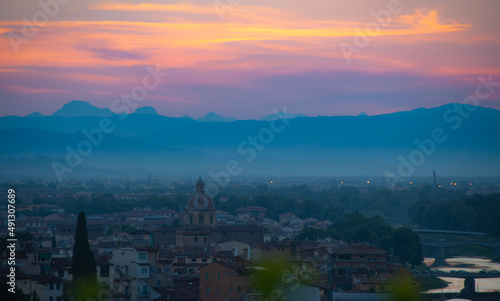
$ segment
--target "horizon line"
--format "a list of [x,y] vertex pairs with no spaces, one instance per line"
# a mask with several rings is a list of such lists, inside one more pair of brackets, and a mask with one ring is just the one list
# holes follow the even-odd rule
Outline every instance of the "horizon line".
[[[121,115],[131,115],[136,114],[137,110],[144,108],[153,108],[157,114],[142,114],[145,115],[154,115],[172,118],[184,118],[199,121],[211,113],[216,115],[225,119],[235,119],[227,122],[237,121],[252,120],[259,121],[266,117],[271,116],[275,114],[269,114],[254,118],[237,118],[230,116],[226,117],[214,111],[210,111],[199,117],[192,117],[189,113],[178,116],[170,116],[159,113],[155,107],[150,105],[139,107],[132,112],[127,114],[121,114],[114,112],[108,107],[99,107],[87,101],[77,100],[71,100],[49,115],[45,115],[36,110],[24,116],[18,115],[0,115],[0,118],[7,117],[30,117],[29,115],[37,113],[41,114],[42,116],[30,116],[32,117],[51,117],[65,106],[73,102],[80,102],[88,104],[91,106],[101,110],[109,110],[114,115],[120,116]],[[396,113],[409,112],[422,109],[428,110],[435,109],[456,104],[467,105],[456,102],[451,102],[446,104],[430,107],[418,107],[411,109],[403,110],[371,115],[361,111],[358,115],[321,115],[311,116],[301,113],[294,113],[279,111],[279,114],[283,112],[289,115],[297,115],[292,118],[305,118],[328,117],[364,117],[362,116],[370,117],[387,115]],[[486,106],[478,105],[477,107],[499,111],[499,109]],[[86,115],[74,116],[77,117],[99,117],[101,116]],[[298,115],[305,115],[303,116],[296,116]],[[62,118],[68,118],[67,116]]]

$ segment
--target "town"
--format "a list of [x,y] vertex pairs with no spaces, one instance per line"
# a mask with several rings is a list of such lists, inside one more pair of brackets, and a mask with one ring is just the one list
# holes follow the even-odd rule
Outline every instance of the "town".
[[[298,200],[295,204],[282,195],[275,202],[261,195],[285,194],[280,190],[295,191],[298,195],[324,193],[321,188],[316,187],[317,192],[307,190],[310,185],[278,185],[274,179],[263,185],[231,185],[213,199],[205,192],[204,180],[200,177],[195,181],[165,184],[151,179],[144,181],[123,180],[86,184],[79,182],[60,184],[24,183],[23,189],[17,189],[15,269],[16,288],[26,295],[45,301],[70,300],[73,250],[78,212],[86,210],[87,230],[90,247],[94,254],[100,298],[104,300],[130,301],[139,300],[384,300],[398,287],[408,287],[408,296],[418,295],[425,285],[411,276],[416,273],[424,275],[429,272],[419,268],[423,259],[422,248],[418,235],[404,227],[392,227],[380,216],[365,217],[359,208],[347,206],[357,198],[349,196],[349,192],[355,194],[381,193],[381,189],[353,184],[349,186],[342,181],[336,189],[343,192],[340,199],[347,198],[344,208],[321,207],[320,203],[311,199]],[[7,236],[5,232],[2,242],[2,269],[8,268]],[[439,192],[451,195],[470,194],[471,185],[461,184],[467,188]],[[423,184],[418,188],[405,187],[391,193],[413,194],[415,189],[433,191]],[[379,212],[387,219],[397,223],[402,222],[387,212]],[[420,254],[401,250],[401,248],[420,249]],[[391,242],[399,238],[398,248]],[[413,241],[414,245],[408,245],[406,241]]]

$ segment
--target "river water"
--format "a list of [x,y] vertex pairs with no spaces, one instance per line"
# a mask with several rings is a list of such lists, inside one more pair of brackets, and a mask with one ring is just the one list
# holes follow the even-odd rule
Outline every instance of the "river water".
[[[452,270],[462,270],[470,272],[478,272],[482,270],[490,271],[495,270],[500,271],[500,263],[493,262],[489,259],[465,257],[456,257],[454,258],[446,259],[448,266],[444,267],[437,267],[431,269],[437,269],[442,271],[449,272]],[[500,291],[500,278],[484,278],[482,279],[475,279],[476,289],[477,292],[489,292]],[[447,288],[430,290],[429,293],[442,293],[440,292],[448,293],[459,292],[464,286],[464,279],[460,278],[439,277],[442,279],[450,283]],[[425,258],[424,262],[429,266],[434,262],[434,258]]]

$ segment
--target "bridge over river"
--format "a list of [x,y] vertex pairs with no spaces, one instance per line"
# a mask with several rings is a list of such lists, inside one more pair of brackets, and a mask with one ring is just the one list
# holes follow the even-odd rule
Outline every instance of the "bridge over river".
[[475,245],[484,247],[490,250],[494,258],[500,257],[500,242],[474,241],[423,241],[421,242],[424,254],[424,257],[435,258],[435,263],[434,261],[433,266],[446,266],[446,250],[453,247],[465,245]]
[[[466,241],[448,241],[444,240],[438,241],[421,241],[422,247],[423,247],[424,257],[435,258],[434,266],[446,266],[446,261],[445,263],[447,249],[458,246],[467,245],[473,245],[485,247],[490,250],[494,258],[500,258],[500,242],[469,239]],[[441,234],[445,235],[449,234],[454,235],[477,237],[483,237],[488,235],[482,232],[453,231],[445,230],[419,229],[413,229],[414,232],[418,234]]]
[[416,277],[439,277],[460,278],[467,278],[471,277],[475,279],[482,278],[500,278],[500,273],[493,273],[495,274],[487,273],[462,273],[458,272],[454,273],[440,272],[437,273],[435,272],[431,273],[414,273],[413,276]]
[[500,300],[500,292],[493,292],[491,293],[470,293],[466,294],[452,293],[439,293],[425,294],[427,293],[421,294],[420,301],[443,301],[448,300],[461,299],[475,301],[496,301]]

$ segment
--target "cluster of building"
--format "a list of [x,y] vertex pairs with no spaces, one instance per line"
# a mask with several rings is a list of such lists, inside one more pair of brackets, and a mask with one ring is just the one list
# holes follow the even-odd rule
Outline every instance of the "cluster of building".
[[[389,253],[383,249],[363,243],[349,243],[328,239],[313,241],[296,241],[292,238],[306,225],[326,228],[330,224],[312,219],[302,220],[290,213],[280,214],[278,222],[266,217],[266,209],[259,207],[246,207],[238,209],[237,217],[216,211],[213,202],[204,190],[204,184],[200,179],[196,184],[196,193],[190,197],[183,213],[170,210],[136,210],[132,212],[88,217],[87,227],[90,243],[96,257],[97,275],[101,289],[100,298],[115,301],[156,300],[265,300],[266,289],[259,282],[258,275],[274,275],[273,298],[280,300],[331,300],[335,294],[355,294],[364,298],[382,297],[391,290],[392,279],[406,272],[392,261]],[[76,225],[76,217],[59,211],[42,218],[29,218],[20,223],[18,231],[33,233],[33,237],[20,239],[16,251],[16,285],[26,294],[36,294],[43,301],[63,301],[70,291],[72,250]],[[112,225],[135,225],[137,230],[127,233]],[[6,251],[2,250],[2,268],[7,267]]]

